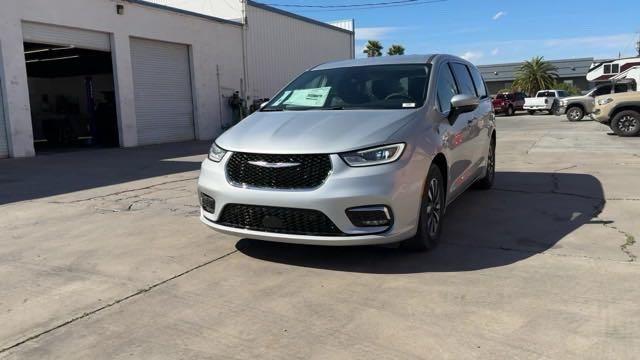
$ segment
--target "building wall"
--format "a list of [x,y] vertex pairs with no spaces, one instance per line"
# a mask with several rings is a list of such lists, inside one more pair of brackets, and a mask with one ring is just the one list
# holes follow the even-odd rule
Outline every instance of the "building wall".
[[[196,135],[198,139],[211,139],[221,132],[221,116],[228,119],[231,115],[228,107],[221,99],[221,95],[231,95],[231,89],[237,89],[243,75],[242,64],[241,27],[236,24],[177,13],[124,1],[119,3],[125,5],[125,15],[116,15],[116,0],[60,0],[53,3],[49,0],[4,0],[0,14],[0,75],[9,135],[11,157],[34,156],[29,96],[22,33],[22,20],[110,33],[111,38],[119,122],[120,142],[122,146],[137,146],[137,137],[131,61],[130,36],[190,45],[192,69]],[[222,94],[218,92],[217,69],[220,70],[220,86]]]
[[354,58],[353,33],[343,29],[332,28],[327,25],[316,24],[259,7],[248,5],[247,10],[248,19],[247,32],[248,95],[254,98],[272,97],[280,89],[302,72],[318,64],[331,61]]
[[242,13],[241,4],[239,0],[146,0],[146,1],[157,4],[181,9],[207,15],[214,16],[226,19],[230,19],[234,20],[241,19]]

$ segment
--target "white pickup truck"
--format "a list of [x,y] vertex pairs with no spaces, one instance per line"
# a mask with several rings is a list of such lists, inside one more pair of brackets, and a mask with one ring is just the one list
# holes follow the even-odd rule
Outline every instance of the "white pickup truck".
[[546,111],[550,114],[554,114],[555,111],[559,104],[560,99],[567,97],[569,95],[563,90],[542,90],[537,92],[535,97],[531,98],[525,98],[525,103],[523,107],[531,116],[537,111]]

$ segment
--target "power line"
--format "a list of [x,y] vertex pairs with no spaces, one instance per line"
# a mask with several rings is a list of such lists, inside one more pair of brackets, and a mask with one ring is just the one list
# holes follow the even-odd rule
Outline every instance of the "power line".
[[445,2],[449,0],[395,0],[397,1],[374,2],[370,3],[354,4],[332,5],[315,5],[293,4],[271,3],[266,3],[266,5],[277,7],[285,7],[311,9],[322,9],[314,11],[334,11],[354,9],[365,9],[389,7],[396,7],[413,5]]

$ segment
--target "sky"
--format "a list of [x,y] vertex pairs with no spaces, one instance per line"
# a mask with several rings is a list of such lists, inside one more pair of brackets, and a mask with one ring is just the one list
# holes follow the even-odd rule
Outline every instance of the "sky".
[[[593,0],[519,1],[493,0],[443,0],[442,2],[387,8],[331,11],[289,7],[279,8],[323,21],[327,21],[354,18],[356,22],[356,51],[361,55],[363,46],[369,39],[381,41],[385,49],[394,44],[402,44],[407,50],[406,54],[448,53],[464,57],[477,64],[487,64],[522,61],[535,56],[544,56],[546,60],[591,57],[598,59],[632,56],[636,54],[635,45],[640,29],[640,0],[620,0],[598,1]],[[390,0],[261,0],[269,4],[334,5],[373,3]]]

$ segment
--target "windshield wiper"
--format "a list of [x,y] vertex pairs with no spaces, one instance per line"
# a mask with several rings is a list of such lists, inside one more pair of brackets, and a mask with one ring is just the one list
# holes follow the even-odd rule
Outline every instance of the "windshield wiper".
[[282,108],[264,108],[259,111],[264,112],[275,112],[284,111],[284,109]]

